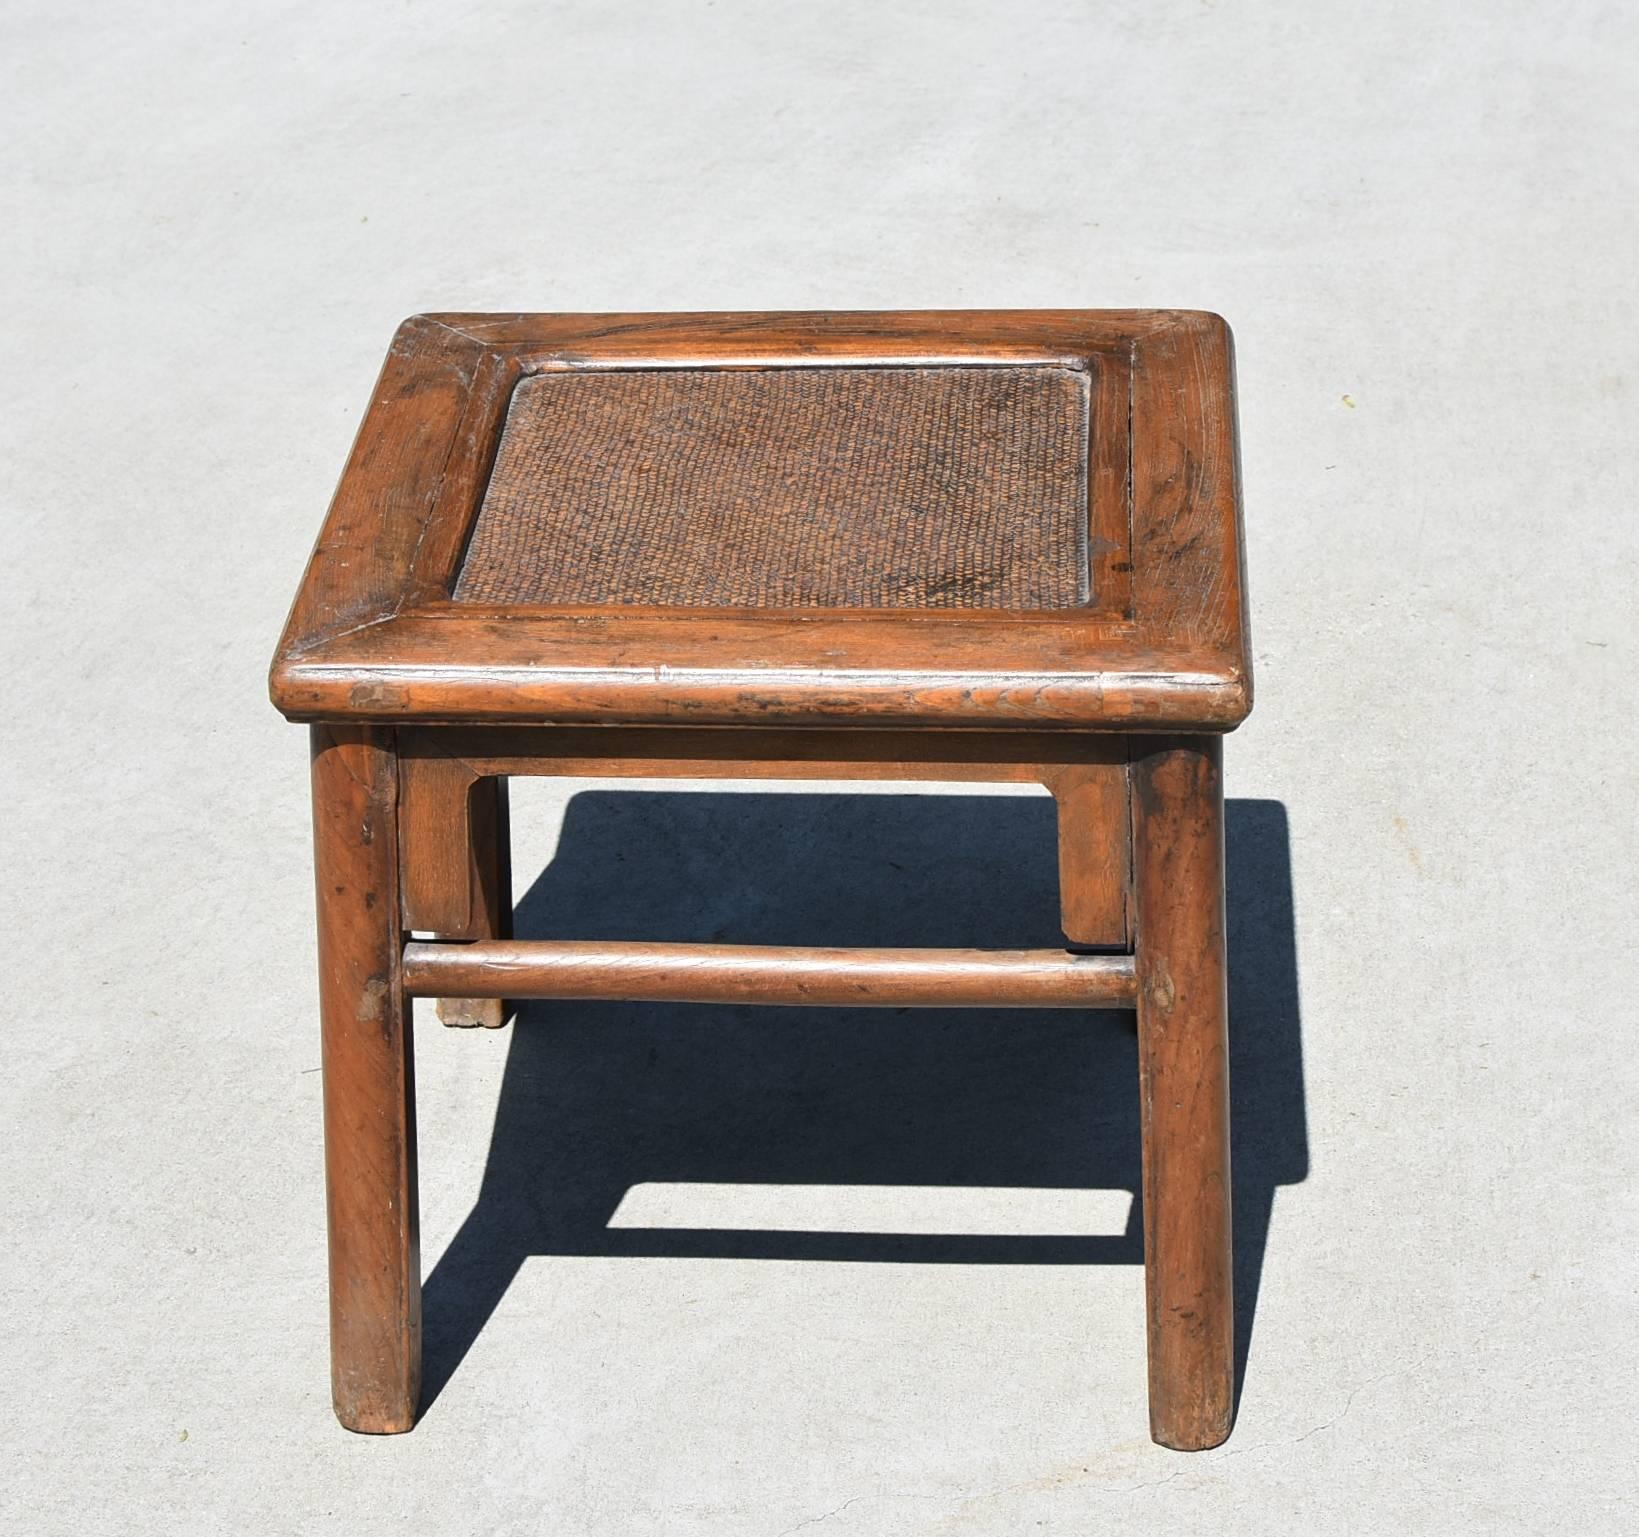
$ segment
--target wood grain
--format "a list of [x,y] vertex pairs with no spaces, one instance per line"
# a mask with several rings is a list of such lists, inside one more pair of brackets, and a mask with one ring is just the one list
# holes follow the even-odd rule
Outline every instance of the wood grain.
[[[1251,677],[1245,630],[1230,335],[1218,317],[1190,312],[1023,311],[812,315],[419,317],[402,327],[269,676],[273,701],[292,719],[874,724],[1231,730],[1251,707]],[[553,370],[809,367],[1034,362],[1087,370],[1094,383],[1088,519],[1093,599],[1089,606],[1026,617],[1004,611],[956,610],[896,617],[865,609],[818,617],[806,611],[522,606],[496,610],[448,601],[504,420],[508,392],[518,379]]]
[[351,1430],[380,1433],[407,1431],[413,1423],[420,1391],[421,1325],[412,1026],[399,972],[402,937],[397,901],[396,774],[391,732],[350,726],[319,726],[311,732],[329,1257],[333,1403],[340,1422]]
[[1232,659],[1244,690],[1244,711],[1251,707],[1251,653],[1246,621],[1232,342],[1229,326],[1218,316],[1198,315],[1148,334],[1134,350],[1132,440],[1134,617],[1142,635],[1201,655]]
[[[342,1423],[359,1430],[407,1430],[415,1415],[421,1356],[410,992],[439,997],[446,1019],[498,1024],[508,997],[647,998],[685,1002],[1138,1009],[1151,1432],[1165,1446],[1203,1449],[1228,1434],[1233,1388],[1220,738],[1252,708],[1230,330],[1218,316],[1182,311],[951,311],[860,314],[414,316],[399,329],[276,652],[269,691],[289,718],[312,722],[335,1406]],[[1006,363],[1072,369],[1088,381],[1087,540],[1091,602],[1055,610],[838,608],[827,610],[458,603],[451,598],[518,382],[541,374],[631,369],[936,368]],[[1071,944],[1134,953],[903,951],[511,941],[505,776],[515,773],[617,777],[964,780],[1046,784],[1058,798],[1064,928]]]
[[401,903],[404,929],[454,939],[497,937],[484,932],[483,871],[476,850],[473,792],[479,776],[466,762],[443,751],[407,754],[401,744],[399,768],[399,826]]
[[1059,951],[994,951],[966,949],[855,949],[699,944],[516,941],[509,943],[442,944],[411,942],[404,950],[405,989],[423,997],[453,992],[538,998],[875,1007],[1091,1008],[1133,1006],[1134,986],[1132,960],[1121,956],[1075,956]]
[[422,759],[459,759],[463,775],[546,775],[699,779],[723,778],[1047,783],[1064,770],[1084,776],[1099,769],[1125,774],[1127,747],[1119,736],[1059,732],[887,731],[864,729],[795,730],[758,728],[578,727],[463,727],[405,727],[398,732],[399,750],[413,779]]
[[279,672],[278,701],[288,717],[461,722],[711,724],[816,727],[843,725],[1033,729],[1068,726],[1082,729],[1233,728],[1248,704],[1244,678],[1193,651],[1137,649],[1122,626],[1090,621],[979,619],[770,616],[751,618],[698,609],[685,618],[627,610],[608,615],[455,613],[452,609],[420,611],[359,631],[289,661]]
[[[402,909],[405,930],[432,934],[443,940],[510,939],[512,931],[510,840],[508,793],[505,778],[480,775],[465,762],[434,746],[419,754],[406,754],[401,743],[399,763],[400,805],[399,828]],[[501,1028],[511,1015],[503,1000],[443,996],[436,1007],[441,1022],[454,1027]]]
[[1086,765],[1049,771],[1045,777],[1057,803],[1061,925],[1067,941],[1074,946],[1125,949],[1129,943],[1130,855],[1128,778],[1125,765]]
[[1150,310],[987,310],[489,314],[442,312],[423,317],[484,346],[517,349],[531,370],[613,365],[674,367],[680,357],[692,357],[740,367],[772,366],[793,360],[970,361],[999,356],[1018,361],[1069,362],[1102,350],[1129,348],[1135,339],[1192,319],[1196,311]]
[[1152,1435],[1162,1445],[1186,1451],[1210,1448],[1228,1437],[1232,1417],[1234,1354],[1221,754],[1219,737],[1160,739],[1137,744],[1133,773],[1133,827],[1146,1286]]
[[[508,783],[503,777],[478,778],[470,787],[468,798],[469,853],[467,875],[471,891],[468,929],[461,937],[476,940],[511,940],[513,930]],[[505,997],[439,996],[436,1010],[441,1023],[451,1027],[497,1029],[508,1023],[512,1013],[511,1002]]]
[[454,449],[486,348],[436,321],[417,316],[399,327],[289,615],[279,652],[281,662],[400,611],[414,590],[413,563],[428,526],[438,513],[445,468]]

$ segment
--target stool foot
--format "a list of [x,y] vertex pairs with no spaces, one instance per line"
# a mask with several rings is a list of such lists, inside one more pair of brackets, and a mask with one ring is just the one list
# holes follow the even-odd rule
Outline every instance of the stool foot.
[[311,733],[321,1012],[333,1395],[336,1417],[350,1430],[378,1433],[406,1432],[414,1422],[420,1390],[421,1330],[412,1033],[398,968],[402,942],[398,901],[397,768],[390,730],[319,725]]
[[1145,1257],[1151,1433],[1158,1444],[1180,1450],[1203,1450],[1223,1442],[1232,1426],[1234,1350],[1228,1126],[1227,1009],[1225,970],[1221,740],[1215,736],[1149,740],[1135,745],[1132,777]]

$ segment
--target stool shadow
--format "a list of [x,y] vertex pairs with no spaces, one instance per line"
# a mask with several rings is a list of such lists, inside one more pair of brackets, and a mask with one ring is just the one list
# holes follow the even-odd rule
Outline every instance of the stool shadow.
[[[720,1006],[544,1003],[524,1005],[515,1023],[484,1177],[474,1207],[424,1283],[425,1407],[430,1407],[492,1314],[523,1261],[534,1254],[986,1264],[1142,1263],[1136,1042],[1129,1014],[1067,1011],[769,1009]],[[584,791],[569,801],[557,854],[516,910],[518,937],[854,945],[1059,945],[1054,805],[1044,796]],[[1233,799],[1226,804],[1238,1384],[1244,1377],[1276,1187],[1305,1179],[1308,1160],[1287,814],[1281,802]],[[647,1182],[1129,1189],[1134,1197],[1126,1233],[1109,1236],[997,1236],[615,1227],[607,1224],[630,1187]]]

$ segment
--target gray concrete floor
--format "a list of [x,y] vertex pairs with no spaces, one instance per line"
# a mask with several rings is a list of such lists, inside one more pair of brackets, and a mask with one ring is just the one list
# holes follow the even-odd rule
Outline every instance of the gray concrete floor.
[[[1620,5],[919,5],[10,4],[0,14],[0,514],[3,524],[5,1038],[0,1511],[6,1531],[777,1533],[1632,1531],[1636,1097],[1635,406],[1639,23]],[[329,1410],[304,736],[267,707],[263,669],[393,324],[415,309],[1172,305],[1218,309],[1237,327],[1260,709],[1228,746],[1245,1390],[1230,1443],[1189,1458],[1145,1438],[1139,1272],[1122,1225],[1134,1173],[1131,1038],[1106,1020],[542,1008],[501,1036],[421,1032],[422,1191],[434,1403],[413,1436],[364,1440],[339,1431]],[[519,796],[519,892],[534,930],[989,936],[1051,921],[1044,802],[958,792],[882,802],[766,790],[723,801],[531,784]],[[876,1226],[1014,1232],[1000,1240],[634,1233],[630,1212],[728,1220],[734,1194],[757,1193],[817,1229],[858,1219],[850,1188],[878,1186]],[[1051,1191],[1102,1189],[1103,1239],[1069,1237]]]

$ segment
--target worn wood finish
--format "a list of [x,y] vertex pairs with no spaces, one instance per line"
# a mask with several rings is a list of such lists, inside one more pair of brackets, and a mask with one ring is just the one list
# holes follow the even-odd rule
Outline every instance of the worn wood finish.
[[274,699],[289,718],[589,723],[1035,728],[1061,726],[1103,730],[1232,729],[1249,709],[1249,682],[1194,651],[1136,646],[1124,624],[1021,622],[1006,616],[881,620],[862,615],[791,613],[752,619],[697,609],[685,619],[630,611],[608,615],[521,611],[511,618],[452,607],[419,610],[317,646],[279,666]]
[[[435,997],[452,1023],[499,1024],[509,997],[634,998],[746,1003],[1137,1008],[1152,1434],[1167,1447],[1208,1448],[1228,1434],[1233,1390],[1220,741],[1253,703],[1242,568],[1230,332],[1218,317],[1194,312],[990,311],[868,314],[418,316],[400,327],[290,616],[269,677],[273,701],[289,718],[312,722],[335,1408],[352,1429],[407,1430],[416,1411],[420,1346],[410,994]],[[1004,363],[1073,370],[1087,400],[1087,586],[1053,586],[1045,602],[1088,592],[1088,602],[1030,612],[953,604],[922,609],[483,605],[453,599],[518,381],[546,373],[622,370],[961,367]],[[511,941],[505,775],[944,781],[1043,783],[1058,800],[1063,926],[1072,947],[1124,953],[835,950]],[[964,560],[956,577],[980,583],[981,567]]]
[[1140,309],[1132,310],[1044,310],[589,313],[445,313],[427,317],[484,346],[518,350],[530,371],[591,365],[667,366],[683,356],[730,366],[773,366],[796,358],[810,362],[869,359],[891,362],[922,360],[953,363],[998,357],[1011,361],[1069,363],[1091,351],[1124,347],[1134,338],[1197,312]]
[[[475,779],[466,796],[469,834],[468,880],[471,891],[468,926],[463,935],[438,937],[504,941],[512,939],[512,912],[509,803],[506,779],[498,777]],[[439,997],[436,1010],[442,1023],[451,1027],[496,1029],[506,1025],[511,1015],[511,1005],[505,998],[482,996]]]
[[[1221,319],[1193,312],[933,312],[863,315],[417,317],[402,327],[285,633],[270,677],[274,702],[293,719],[897,725],[1225,730],[1250,709],[1251,684],[1241,589],[1230,339]],[[1092,603],[1028,616],[1000,611],[927,612],[669,609],[616,606],[486,608],[448,601],[516,379],[549,370],[988,364],[1023,361],[1085,369],[1093,382],[1093,448],[1088,468]]]
[[[508,797],[504,778],[482,776],[464,761],[431,745],[423,753],[406,752],[401,739],[399,833],[403,921],[406,929],[452,940],[510,939],[512,915]],[[499,1000],[451,997],[438,1000],[438,1016],[444,1024],[459,1027],[500,1028],[510,1012]]]
[[[514,388],[523,376],[521,361],[515,353],[484,348],[466,362],[472,378],[442,472],[435,505],[409,558],[402,592],[391,606],[396,611],[447,600],[451,590],[451,573],[457,571],[497,452],[501,431]],[[441,357],[457,347],[453,334],[446,331],[440,341]]]
[[[1126,945],[1130,856],[1128,832],[1126,743],[1121,738],[1043,733],[907,732],[609,728],[465,728],[402,728],[399,735],[405,928],[459,941],[510,937],[495,926],[511,919],[482,883],[504,853],[479,827],[474,796],[504,795],[504,774],[592,777],[926,780],[1042,783],[1059,801],[1061,882],[1065,932],[1072,945],[1111,949]],[[440,1001],[440,1016],[448,1024],[500,1025],[506,1016],[480,998]]]
[[399,828],[402,914],[405,929],[457,940],[500,936],[486,933],[483,860],[478,852],[474,792],[480,776],[458,757],[436,751],[420,754],[406,752],[401,738]]
[[[1126,744],[1122,738],[1060,733],[901,732],[636,728],[465,728],[404,728],[400,733],[406,928],[453,939],[500,937],[483,930],[480,897],[469,871],[473,838],[469,794],[497,782],[492,776],[525,774],[589,777],[925,780],[1041,783],[1056,795],[1060,818],[1060,881],[1065,935],[1074,946],[1116,950],[1127,945],[1130,857]],[[446,1023],[494,1022],[477,1000],[439,1006]]]
[[470,727],[402,727],[398,741],[408,777],[418,773],[422,760],[459,761],[464,775],[553,775],[585,777],[884,780],[1050,784],[1063,770],[1084,778],[1108,775],[1125,787],[1127,745],[1120,737],[1060,732],[809,730],[637,727],[504,728]]
[[509,943],[439,944],[412,941],[404,950],[405,987],[413,996],[456,992],[538,998],[873,1007],[1095,1008],[1133,1006],[1135,985],[1132,960],[1124,956],[1077,956],[1055,950],[995,951],[968,949],[857,949],[695,944],[517,941]]
[[368,1432],[402,1432],[413,1424],[420,1388],[421,1331],[412,1027],[402,988],[396,828],[396,771],[392,735],[375,727],[317,726],[311,732],[330,1285],[333,1400],[337,1417],[349,1429]]
[[418,587],[413,562],[437,516],[449,521],[452,503],[446,495],[446,470],[468,412],[486,349],[429,317],[414,317],[399,326],[288,620],[274,675],[285,659],[313,645],[375,623],[401,610]]
[[1134,745],[1133,816],[1144,1220],[1151,1424],[1154,1439],[1177,1450],[1199,1450],[1219,1444],[1228,1435],[1232,1417],[1234,1356],[1221,756],[1220,738],[1155,739]]
[[1124,765],[1085,765],[1046,770],[1043,775],[1057,802],[1061,924],[1066,939],[1072,946],[1123,950],[1129,943],[1130,861],[1128,777]]

